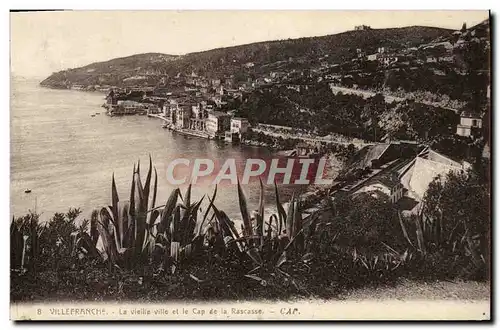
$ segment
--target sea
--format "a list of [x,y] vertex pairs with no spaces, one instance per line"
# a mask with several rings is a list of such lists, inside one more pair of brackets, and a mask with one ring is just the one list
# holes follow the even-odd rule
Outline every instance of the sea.
[[[166,168],[172,160],[180,157],[189,159],[204,158],[222,161],[233,157],[240,166],[249,158],[271,159],[277,155],[266,148],[227,144],[195,137],[188,137],[162,128],[162,120],[145,116],[108,117],[102,107],[104,97],[103,93],[68,90],[58,90],[41,87],[38,80],[16,77],[11,79],[10,140],[10,194],[11,216],[20,217],[31,211],[38,213],[42,222],[50,219],[56,212],[65,213],[71,208],[82,209],[81,219],[90,217],[91,210],[111,204],[111,181],[114,173],[120,200],[128,200],[134,164],[140,161],[143,184],[147,173],[150,155],[158,174],[158,192],[156,206],[164,204],[172,190],[177,188],[167,180]],[[241,219],[236,186],[231,184],[218,186],[215,205],[237,222]],[[260,191],[259,182],[254,181],[243,186],[250,210],[257,209]],[[193,185],[192,194],[193,201],[205,196],[202,207],[208,205],[207,195],[212,195],[214,185]],[[276,211],[274,185],[265,185],[266,217]],[[293,185],[280,185],[279,190],[282,201],[286,201],[298,187]],[[179,186],[184,194],[188,183]]]

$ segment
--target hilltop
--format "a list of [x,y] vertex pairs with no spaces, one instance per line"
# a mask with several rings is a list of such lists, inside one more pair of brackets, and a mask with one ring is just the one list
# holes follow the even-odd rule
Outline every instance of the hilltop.
[[[369,52],[374,51],[382,45],[395,48],[416,46],[451,34],[452,30],[433,27],[412,26],[412,27],[350,31],[326,36],[261,42],[231,47],[216,49],[179,56],[156,53],[141,54],[90,64],[86,66],[57,72],[41,82],[42,86],[57,88],[67,88],[72,85],[100,85],[123,86],[133,82],[137,85],[151,85],[160,81],[162,77],[174,76],[180,72],[187,73],[194,72],[199,75],[210,77],[219,77],[229,75],[240,77],[248,75],[257,75],[276,69],[283,70],[306,67],[321,61],[329,63],[337,63],[353,57],[356,53],[356,49],[361,48]],[[251,62],[251,67],[245,65]]]

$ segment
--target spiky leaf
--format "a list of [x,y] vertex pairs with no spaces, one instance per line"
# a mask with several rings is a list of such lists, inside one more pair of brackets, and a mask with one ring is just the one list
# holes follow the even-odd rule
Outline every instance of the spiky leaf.
[[238,195],[240,210],[242,216],[243,226],[243,235],[248,236],[254,235],[253,234],[253,232],[252,225],[248,209],[246,197],[245,196],[241,186],[238,179],[237,187],[238,191]]

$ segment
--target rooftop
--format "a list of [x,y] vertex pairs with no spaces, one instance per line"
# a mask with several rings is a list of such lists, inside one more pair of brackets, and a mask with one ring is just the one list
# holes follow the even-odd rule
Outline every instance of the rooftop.
[[424,150],[417,156],[419,157],[433,161],[449,166],[458,168],[462,168],[462,164],[456,161],[437,152],[429,148],[428,148]]
[[468,111],[461,111],[463,112],[459,115],[463,118],[473,118],[480,119],[480,115],[474,114],[472,112]]
[[377,176],[373,179],[373,182],[378,182],[384,185],[389,188],[393,188],[395,186],[400,183],[400,181],[397,175],[397,173],[396,173],[392,171],[388,172],[385,172]]
[[307,143],[303,142],[299,142],[296,146],[298,148],[311,148]]
[[224,112],[218,111],[212,111],[208,113],[210,114],[208,115],[214,115],[212,116],[219,117],[228,116],[230,115]]

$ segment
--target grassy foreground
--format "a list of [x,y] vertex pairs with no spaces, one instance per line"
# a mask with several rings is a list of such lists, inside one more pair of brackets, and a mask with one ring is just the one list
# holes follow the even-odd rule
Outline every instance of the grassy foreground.
[[[299,196],[292,196],[285,211],[276,186],[276,214],[264,220],[264,201],[262,183],[260,201],[256,211],[250,212],[242,187],[238,184],[237,188],[242,224],[240,230],[216,204],[217,190],[197,201],[191,201],[191,186],[183,193],[178,189],[174,189],[164,205],[156,206],[157,176],[151,160],[145,183],[141,182],[140,165],[134,166],[129,201],[119,199],[114,179],[112,183],[111,205],[95,210],[90,218],[77,225],[75,220],[80,215],[80,209],[71,209],[66,213],[57,213],[48,223],[40,224],[36,213],[12,220],[11,226],[11,301],[57,300],[90,301],[116,300],[153,301],[178,300],[231,300],[325,298],[340,299],[365,292],[375,296],[391,295],[392,290],[406,284],[407,292],[418,291],[423,283],[445,283],[451,280],[485,281],[489,277],[489,214],[484,206],[487,190],[471,181],[476,179],[463,175],[450,175],[445,185],[437,182],[429,189],[439,197],[427,196],[421,215],[405,217],[384,200],[370,200],[365,197],[327,198],[319,204],[319,210],[306,216],[302,211],[305,206]],[[448,199],[453,201],[464,197],[458,208],[445,204]],[[202,212],[200,205],[205,197],[210,206]],[[471,208],[475,213],[466,214],[460,207]],[[465,187],[472,187],[475,193],[461,192]],[[485,288],[481,283],[479,292]]]

